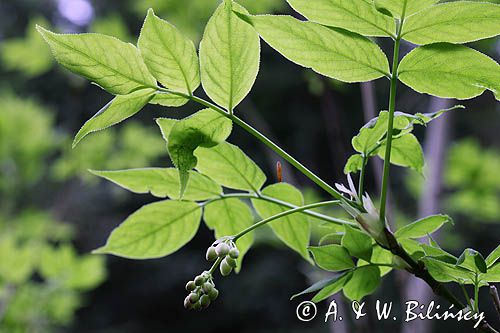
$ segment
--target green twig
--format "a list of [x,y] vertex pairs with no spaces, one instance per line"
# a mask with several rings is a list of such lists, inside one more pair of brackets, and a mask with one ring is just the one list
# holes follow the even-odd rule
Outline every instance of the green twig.
[[244,230],[233,236],[232,240],[235,241],[249,232],[277,219],[290,215],[295,213],[302,212],[306,210],[326,206],[335,204],[339,204],[337,200],[333,200],[335,201],[330,201],[320,202],[303,206],[288,210],[282,212],[262,220],[256,223]]

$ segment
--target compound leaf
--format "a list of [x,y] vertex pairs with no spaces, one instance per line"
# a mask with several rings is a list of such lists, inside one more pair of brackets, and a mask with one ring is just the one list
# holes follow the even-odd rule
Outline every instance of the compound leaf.
[[197,159],[193,152],[199,147],[203,147],[208,148],[213,147],[224,141],[230,135],[232,128],[232,122],[226,117],[211,109],[204,109],[194,114],[189,117],[175,123],[168,136],[168,150],[173,163],[179,171],[180,183],[180,192],[181,198],[188,183],[190,170],[197,166]]
[[238,147],[228,143],[224,142],[212,148],[199,148],[195,151],[195,155],[198,159],[198,163],[196,169],[227,188],[256,192],[260,190],[266,180],[266,176],[258,166]]
[[418,92],[446,98],[469,99],[480,95],[486,90],[490,90],[494,93],[497,101],[500,97],[500,69],[498,63],[484,54],[470,48],[460,45],[440,43],[418,47],[401,60],[398,72],[399,78],[402,82]]
[[460,1],[456,2],[444,3],[423,10],[418,13],[407,18],[403,27],[402,37],[407,40],[415,44],[429,44],[438,42],[461,43],[465,43],[496,36],[500,33],[500,5],[491,3],[481,2]]
[[56,34],[37,25],[38,30],[49,45],[57,61],[63,66],[74,73],[82,76],[95,83],[112,94],[128,94],[138,89],[147,87],[152,88],[156,87],[156,81],[144,63],[138,49],[130,43],[123,42],[113,37],[93,33],[79,34]]
[[312,69],[320,74],[346,82],[357,82],[370,81],[388,75],[389,70],[387,58],[378,46],[370,40],[357,34],[343,30],[329,28],[313,22],[304,22],[288,16],[275,16],[271,15],[253,16],[238,14],[243,19],[252,24],[265,41],[285,57],[296,64]]
[[138,46],[145,63],[151,72],[162,85],[188,94],[192,94],[200,84],[199,63],[195,47],[193,42],[183,36],[174,26],[158,17],[154,13],[152,9],[150,9],[144,22],[138,41]]
[[100,253],[113,254],[122,257],[134,259],[146,259],[163,257],[176,251],[192,239],[197,231],[200,223],[202,209],[197,203],[184,201],[178,201],[166,200],[146,205],[141,208],[131,215],[118,227],[112,232],[105,246],[94,251],[94,253]]
[[[90,171],[94,174],[110,181],[126,189],[135,193],[150,193],[157,197],[164,198],[179,199],[180,187],[178,172],[175,168],[144,168],[142,169],[135,169],[111,171]],[[209,178],[196,172],[190,171],[190,180],[183,197],[184,200],[190,200],[194,201],[205,200],[218,197],[222,194],[222,189],[218,184]]]
[[200,46],[201,75],[203,87],[208,96],[218,104],[230,110],[234,109],[250,91],[255,81],[259,69],[260,53],[260,43],[259,38],[255,31],[233,13],[233,9],[247,13],[244,8],[230,0],[225,0],[217,9],[207,24]]
[[153,98],[155,91],[152,89],[146,88],[148,89],[141,89],[126,95],[118,95],[85,123],[76,135],[73,142],[73,148],[86,136],[90,133],[105,129],[118,123],[132,116],[138,112]]
[[317,22],[324,25],[341,28],[367,36],[390,36],[395,34],[395,25],[394,20],[378,12],[370,1],[360,0],[353,1],[335,0],[287,0],[292,7],[311,21]]

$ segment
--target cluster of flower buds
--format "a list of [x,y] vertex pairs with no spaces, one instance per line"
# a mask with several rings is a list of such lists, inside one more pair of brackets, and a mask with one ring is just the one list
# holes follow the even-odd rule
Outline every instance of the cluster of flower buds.
[[239,252],[235,244],[231,241],[226,241],[224,240],[214,244],[208,248],[206,255],[206,259],[209,261],[214,261],[220,258],[222,260],[219,267],[221,275],[224,276],[228,276],[237,265],[236,259],[239,257]]
[[214,284],[212,280],[211,276],[208,272],[204,272],[196,277],[193,281],[189,281],[186,285],[186,289],[190,294],[185,298],[184,303],[184,307],[189,310],[201,310],[206,308],[217,298],[219,293]]

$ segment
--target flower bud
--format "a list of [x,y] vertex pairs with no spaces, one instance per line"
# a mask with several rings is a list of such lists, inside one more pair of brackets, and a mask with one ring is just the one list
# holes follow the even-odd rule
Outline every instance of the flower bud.
[[197,310],[201,310],[202,307],[200,302],[199,301],[197,302],[193,305],[192,309]]
[[206,308],[210,305],[211,301],[210,297],[207,295],[203,295],[200,299],[200,303],[202,308]]
[[190,296],[188,296],[191,303],[194,304],[199,300],[199,295],[196,293],[193,292],[188,295]]
[[227,264],[233,268],[234,268],[238,265],[237,264],[236,260],[230,257],[230,256],[226,256],[228,257],[225,257],[224,262],[225,260]]
[[216,248],[216,252],[219,257],[223,257],[227,255],[229,251],[230,250],[228,245],[225,243],[219,243]]
[[218,256],[216,251],[215,247],[212,246],[207,249],[206,256],[207,261],[211,262],[216,260]]
[[185,287],[186,291],[190,292],[195,290],[196,289],[196,285],[194,281],[189,281],[186,285]]
[[205,282],[202,287],[203,292],[208,295],[213,288],[214,290],[214,286],[211,283],[207,282]]
[[196,286],[201,286],[205,281],[206,280],[204,276],[200,275],[199,275],[195,278],[194,282]]
[[222,276],[228,276],[231,272],[233,268],[229,265],[225,259],[221,262],[219,269],[220,267],[220,272]]
[[229,256],[233,259],[237,259],[239,256],[239,250],[235,247],[233,247],[229,252]]
[[208,294],[209,298],[210,296],[211,301],[215,301],[213,300],[217,299],[218,295],[219,295],[219,291],[215,288],[213,288]]
[[184,301],[184,307],[189,310],[192,309],[193,305],[190,300],[190,298],[191,297],[187,296]]

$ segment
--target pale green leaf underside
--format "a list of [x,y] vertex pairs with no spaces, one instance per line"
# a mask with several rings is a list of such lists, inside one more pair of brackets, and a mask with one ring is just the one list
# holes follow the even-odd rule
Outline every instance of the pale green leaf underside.
[[157,117],[156,122],[160,129],[163,138],[167,143],[168,145],[168,138],[173,127],[179,120],[170,118],[158,118]]
[[[400,0],[373,0],[376,7],[380,9],[383,8],[389,11],[394,17],[401,18],[404,10],[405,13],[405,18],[435,4],[440,0],[406,0],[408,1]],[[406,3],[406,8],[403,7]]]
[[[392,141],[391,154],[391,164],[392,164],[404,167],[409,167],[422,174],[425,162],[422,148],[416,137],[412,134],[406,134],[402,136],[397,138]],[[379,157],[384,158],[385,154],[385,144],[384,142],[378,152]]]
[[73,148],[86,136],[90,133],[105,129],[118,123],[132,116],[141,110],[153,97],[155,93],[155,90],[147,88],[148,89],[141,89],[126,95],[119,95],[117,96],[90,119],[85,123],[76,135],[73,142]]
[[[180,187],[178,172],[175,168],[144,168],[142,169],[119,170],[113,171],[90,171],[94,174],[110,181],[126,189],[135,193],[150,193],[154,196],[161,198],[179,199]],[[221,187],[211,179],[201,174],[191,171],[189,183],[183,196],[183,200],[191,200],[195,201],[212,199],[221,195],[222,191]]]
[[363,161],[363,156],[360,154],[355,154],[350,156],[346,163],[344,167],[344,173],[347,174],[351,173],[355,173],[362,169]]
[[[309,244],[310,232],[310,224],[307,216],[303,214],[292,214],[269,223],[269,225],[277,236],[281,240],[292,249],[301,254],[304,259],[310,260],[307,248]],[[263,189],[262,194],[299,206],[303,206],[303,197],[300,191],[291,185],[286,183],[277,183],[269,186]],[[259,215],[264,219],[280,213],[289,209],[280,205],[260,200],[252,200],[253,205]]]
[[361,266],[356,269],[353,273],[353,275],[343,288],[343,292],[346,297],[351,300],[354,301],[354,300],[359,301],[364,297],[374,292],[380,283],[380,271],[379,267],[373,266]]
[[395,24],[393,19],[382,14],[376,10],[370,0],[287,0],[292,7],[311,21],[317,22],[325,25],[342,28],[366,36],[390,36],[395,35]]
[[412,223],[403,227],[396,231],[395,235],[399,238],[419,238],[424,237],[433,233],[443,226],[444,224],[452,222],[451,218],[446,215],[432,215]]
[[145,65],[137,48],[131,44],[123,42],[113,37],[97,34],[55,34],[38,26],[38,30],[42,35],[49,45],[57,61],[67,69],[90,80],[109,92],[113,94],[127,94],[141,88],[147,87],[152,88],[156,87],[156,81]]
[[138,42],[138,47],[146,65],[159,82],[166,87],[186,93],[191,94],[199,86],[200,82],[199,65],[197,53],[193,42],[184,37],[174,26],[156,16],[151,8],[144,22]]
[[181,197],[187,185],[189,177],[188,171],[197,166],[197,159],[193,153],[199,147],[211,148],[217,145],[227,139],[231,132],[232,128],[232,122],[225,116],[211,109],[204,109],[186,118],[175,123],[171,130],[167,141],[169,154],[173,163],[179,171],[181,188],[180,189]]
[[402,35],[403,38],[415,44],[429,44],[438,42],[463,43],[474,41],[499,35],[500,33],[500,5],[489,3],[460,1],[456,2],[446,3],[433,6],[407,18],[404,24]]
[[118,227],[112,232],[105,246],[94,251],[96,253],[102,253],[113,254],[122,257],[134,259],[145,259],[162,257],[170,254],[176,251],[192,239],[197,232],[200,222],[202,209],[196,203],[183,201],[174,201],[168,200],[146,205],[131,215]]
[[255,31],[233,13],[233,9],[246,12],[244,8],[231,1],[224,1],[217,9],[207,24],[200,46],[200,54],[201,74],[203,87],[208,96],[216,103],[230,110],[236,107],[250,91],[255,81],[259,69],[260,53],[260,43],[259,38]]
[[289,16],[279,16],[266,15],[262,16],[241,16],[246,20],[251,23],[266,42],[289,60],[302,66],[312,69],[320,74],[346,82],[360,82],[373,80],[385,76],[389,71],[388,61],[385,55],[377,45],[365,37],[343,30],[326,27],[316,23],[300,21]]
[[418,92],[446,98],[469,99],[480,95],[486,90],[492,91],[498,101],[500,89],[500,67],[493,59],[473,49],[460,45],[441,43],[419,47],[408,54],[400,63],[398,76],[401,81]]
[[212,148],[198,148],[194,153],[198,160],[196,169],[227,188],[256,192],[260,190],[266,180],[266,176],[258,166],[238,147],[228,143],[224,142]]
[[[229,198],[209,203],[204,210],[204,219],[207,226],[215,231],[215,237],[218,239],[224,236],[230,236],[235,235],[249,227],[253,224],[254,218],[250,209],[249,206],[242,202],[241,200],[233,198]],[[250,248],[253,242],[254,236],[253,230],[237,240],[236,245],[240,253],[240,255],[237,260],[238,265],[236,269],[237,273],[241,269],[241,265],[244,255]]]

